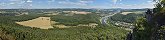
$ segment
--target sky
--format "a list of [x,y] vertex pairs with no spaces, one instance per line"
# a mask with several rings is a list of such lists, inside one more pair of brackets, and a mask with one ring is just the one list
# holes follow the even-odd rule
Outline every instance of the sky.
[[0,9],[15,9],[19,8],[32,9],[43,9],[58,8],[97,8],[104,9],[117,8],[130,9],[134,9],[149,8],[154,8],[154,4],[156,4],[152,1],[154,0],[0,0]]

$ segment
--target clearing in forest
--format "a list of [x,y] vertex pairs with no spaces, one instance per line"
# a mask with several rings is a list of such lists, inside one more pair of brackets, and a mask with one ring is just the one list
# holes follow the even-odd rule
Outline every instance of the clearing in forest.
[[126,15],[134,12],[123,12],[120,14]]
[[26,21],[18,22],[16,22],[17,24],[25,26],[34,27],[44,29],[53,28],[51,25],[51,21],[50,17],[40,17],[38,18]]

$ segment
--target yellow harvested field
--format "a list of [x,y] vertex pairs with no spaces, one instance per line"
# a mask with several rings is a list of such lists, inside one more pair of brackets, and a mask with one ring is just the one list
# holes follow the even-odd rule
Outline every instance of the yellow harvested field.
[[34,27],[44,29],[53,28],[51,25],[51,21],[50,17],[40,17],[38,18],[26,21],[18,22],[15,23],[25,26]]
[[71,26],[59,25],[55,25],[55,27],[62,28],[69,28]]
[[79,11],[63,11],[63,12],[71,14],[86,14],[84,15],[89,14],[92,12]]
[[75,14],[89,14],[91,12],[75,12]]
[[120,14],[126,15],[134,12],[123,12]]

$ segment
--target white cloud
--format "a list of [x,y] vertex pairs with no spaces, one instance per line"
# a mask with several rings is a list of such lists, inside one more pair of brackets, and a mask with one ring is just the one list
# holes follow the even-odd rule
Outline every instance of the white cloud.
[[16,3],[10,2],[12,3],[8,3],[12,5]]
[[151,1],[147,1],[147,3],[152,4],[156,4],[156,2],[154,2],[150,0]]
[[32,0],[28,0],[25,2],[30,2],[28,3],[34,2]]
[[54,2],[56,0],[48,0],[48,2]]
[[0,6],[6,6],[6,3],[2,3],[4,2],[0,3]]
[[112,0],[112,2],[116,4],[117,0]]
[[121,4],[113,7],[118,7],[126,9],[133,9],[146,8],[154,8],[154,5],[149,3],[144,3],[146,4],[142,3],[143,4]]
[[29,6],[33,6],[31,3]]
[[149,3],[153,1],[147,1]]
[[121,1],[123,0],[118,0]]
[[123,1],[121,0],[113,0],[111,1],[115,4],[119,1]]
[[83,0],[79,1],[81,3],[93,3],[93,1],[81,1]]
[[8,0],[10,1],[5,3],[12,4],[22,4],[26,2],[26,0]]
[[11,1],[23,1],[21,0],[8,0]]
[[[115,4],[111,4],[111,8],[122,8],[129,9],[133,9],[146,8],[154,8],[154,5],[156,3],[151,0],[144,2],[146,3],[136,4],[127,4],[121,3],[119,2],[124,0],[113,0],[111,1]],[[118,2],[120,3],[117,3]]]
[[9,3],[2,2],[1,4],[0,2],[0,7],[3,7],[12,5],[17,4],[13,2]]
[[59,2],[60,4],[71,5],[85,5],[87,4],[75,2],[68,2],[62,1],[64,2]]
[[25,2],[25,1],[21,1],[20,4],[26,3]]
[[58,3],[62,4],[71,5],[76,5],[83,6],[87,6],[89,2],[90,3],[93,3],[93,0],[78,0],[75,2],[73,2],[69,0],[64,0],[66,1],[59,1]]

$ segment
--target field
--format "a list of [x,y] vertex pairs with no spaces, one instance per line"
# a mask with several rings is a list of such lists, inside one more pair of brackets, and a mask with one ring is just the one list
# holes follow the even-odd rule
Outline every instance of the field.
[[134,12],[123,12],[120,14],[126,15],[131,13],[138,14],[143,14],[145,12],[143,11],[136,11]]
[[53,28],[51,25],[50,17],[40,17],[38,18],[26,21],[18,22],[15,23],[25,26],[34,27],[44,29]]
[[74,14],[82,14],[87,15],[85,14],[90,14],[92,12],[85,12],[81,11],[83,12],[75,11],[64,11],[65,13]]
[[126,15],[134,12],[123,12],[120,14]]

